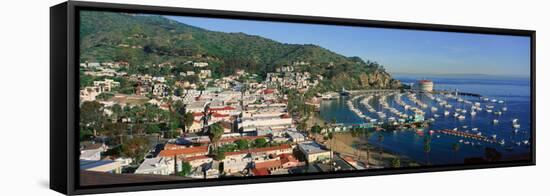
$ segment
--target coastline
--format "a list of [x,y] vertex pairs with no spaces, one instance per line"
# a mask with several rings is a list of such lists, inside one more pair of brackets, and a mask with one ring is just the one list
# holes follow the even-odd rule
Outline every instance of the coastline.
[[[401,167],[411,167],[420,166],[420,164],[414,160],[402,155],[398,155],[369,143],[364,143],[363,139],[358,137],[353,137],[349,132],[345,132],[341,133],[338,133],[334,135],[333,141],[328,140],[323,143],[329,148],[333,149],[334,152],[344,156],[349,156],[353,157],[355,161],[366,163],[368,159],[369,167],[374,168],[378,168],[382,167],[384,168],[393,167],[392,160],[396,159],[400,159]],[[365,146],[369,149],[368,151],[363,147],[354,147],[354,145],[359,145]]]

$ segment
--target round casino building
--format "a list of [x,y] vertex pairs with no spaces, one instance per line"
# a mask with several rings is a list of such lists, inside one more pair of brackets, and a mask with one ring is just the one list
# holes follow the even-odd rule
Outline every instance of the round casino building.
[[415,90],[423,92],[432,92],[433,90],[434,85],[433,81],[429,80],[418,80],[413,86],[413,90]]

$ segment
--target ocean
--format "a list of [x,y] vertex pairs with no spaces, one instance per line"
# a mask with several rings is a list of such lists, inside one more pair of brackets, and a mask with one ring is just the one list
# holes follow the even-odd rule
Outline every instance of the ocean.
[[[446,117],[442,114],[445,108],[439,106],[436,101],[429,99],[426,95],[418,94],[416,98],[429,105],[428,109],[424,109],[426,118],[430,118],[436,114],[440,115],[431,126],[422,130],[390,131],[376,133],[369,139],[369,143],[376,147],[414,160],[420,163],[436,165],[463,164],[465,158],[486,157],[486,148],[496,149],[501,155],[500,160],[523,160],[528,157],[531,149],[529,144],[523,144],[524,140],[531,141],[530,78],[486,76],[479,75],[437,76],[395,75],[395,78],[400,80],[404,83],[412,83],[420,79],[428,79],[434,81],[434,90],[452,90],[457,89],[461,92],[476,93],[491,99],[504,100],[502,104],[484,101],[477,97],[471,97],[461,96],[462,99],[481,103],[483,110],[488,105],[492,105],[495,111],[499,111],[505,106],[508,110],[499,115],[482,111],[473,116],[469,114],[470,110],[463,102],[459,102],[453,99],[445,99],[454,107],[449,110],[452,114]],[[349,97],[343,97],[338,100],[323,101],[320,110],[321,117],[327,121],[334,119],[339,123],[348,124],[360,124],[365,122],[349,109],[345,104]],[[504,140],[504,144],[483,142],[465,138],[437,133],[431,134],[430,153],[425,153],[425,139],[429,134],[429,130],[456,129],[460,131],[475,134],[479,132],[485,136],[491,137],[495,134],[498,141]],[[452,116],[455,108],[468,108],[465,120],[460,120]],[[368,103],[377,110],[383,110],[390,117],[391,113],[379,106],[377,96]],[[358,108],[364,113],[372,117],[377,116],[368,112],[359,99],[354,102],[354,106]],[[392,96],[388,96],[387,102],[393,107],[401,111],[406,110],[395,102]],[[520,126],[516,132],[512,125],[512,119],[518,119]],[[404,94],[401,99],[410,105],[414,105]],[[431,105],[437,107],[438,111],[434,112],[430,110]],[[457,144],[461,147],[457,150],[452,147]],[[497,124],[493,123],[494,118],[498,120]],[[382,134],[383,140],[377,135]],[[437,95],[443,99],[446,97]],[[471,130],[477,127],[477,131]]]

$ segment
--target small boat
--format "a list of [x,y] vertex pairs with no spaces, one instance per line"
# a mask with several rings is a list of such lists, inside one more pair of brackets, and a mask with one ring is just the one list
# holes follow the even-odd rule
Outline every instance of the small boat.
[[465,118],[465,116],[463,115],[461,115],[459,116],[458,117],[459,120],[464,120]]
[[444,111],[444,116],[448,116],[449,115],[449,111],[444,110],[446,111]]
[[496,103],[498,101],[495,99],[491,99],[491,102]]
[[463,129],[467,129],[469,127],[467,125],[463,125],[462,127]]
[[482,100],[485,101],[489,101],[489,98],[485,97],[481,97]]
[[493,139],[496,139],[497,135],[495,134],[491,135],[492,140]]
[[529,145],[529,141],[528,140],[524,140],[521,142],[525,145]]
[[501,145],[504,145],[505,144],[505,140],[503,139],[499,141],[500,146]]
[[490,109],[487,109],[486,111],[487,113],[491,113],[494,112]]
[[475,135],[480,136],[483,134],[480,132],[479,132]]
[[472,128],[472,131],[476,131],[477,133],[478,129],[479,128]]
[[499,100],[498,102],[499,104],[503,104],[505,102],[503,100]]
[[463,139],[461,139],[460,138],[459,143],[463,143]]
[[494,119],[493,122],[493,124],[498,124],[499,122],[499,120],[498,119]]
[[431,107],[431,111],[434,112],[438,110],[438,108],[436,107]]
[[502,115],[502,112],[498,111],[496,111],[495,110],[494,115]]
[[501,110],[503,111],[507,111],[507,107],[502,107]]
[[517,119],[512,119],[512,123],[515,124],[519,122],[519,120]]
[[434,118],[438,118],[441,117],[437,114],[434,114],[433,116]]
[[471,116],[475,116],[477,114],[473,109],[470,113]]
[[471,143],[469,141],[465,141],[464,144],[469,145]]
[[520,124],[513,124],[513,126],[512,124],[513,128],[517,129],[520,128]]
[[519,129],[514,129],[513,133],[517,134],[519,131]]

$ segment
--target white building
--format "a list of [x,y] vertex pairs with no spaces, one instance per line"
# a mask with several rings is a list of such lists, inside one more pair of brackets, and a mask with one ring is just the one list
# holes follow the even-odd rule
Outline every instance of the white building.
[[208,65],[208,63],[204,62],[194,62],[193,65],[193,67],[207,67]]
[[331,157],[331,151],[326,150],[322,148],[319,144],[313,141],[309,141],[307,142],[303,142],[299,144],[298,145],[299,150],[305,155],[306,159],[309,163],[311,163],[329,158]]
[[165,175],[169,175],[173,173],[174,166],[173,164],[173,160],[170,160],[170,162],[167,158],[161,157],[159,157],[161,156],[149,159],[145,159],[136,170],[134,173],[137,174],[146,174]]
[[272,129],[281,129],[290,128],[292,125],[292,118],[282,118],[278,117],[280,118],[243,118],[241,122],[241,123],[238,124],[238,128],[241,129],[246,132],[247,131],[256,131],[257,128],[264,127],[268,127]]
[[120,83],[111,79],[106,79],[103,81],[94,81],[93,84],[95,88],[96,86],[99,90],[99,93],[104,92],[108,92],[112,91],[112,88],[120,86]]

